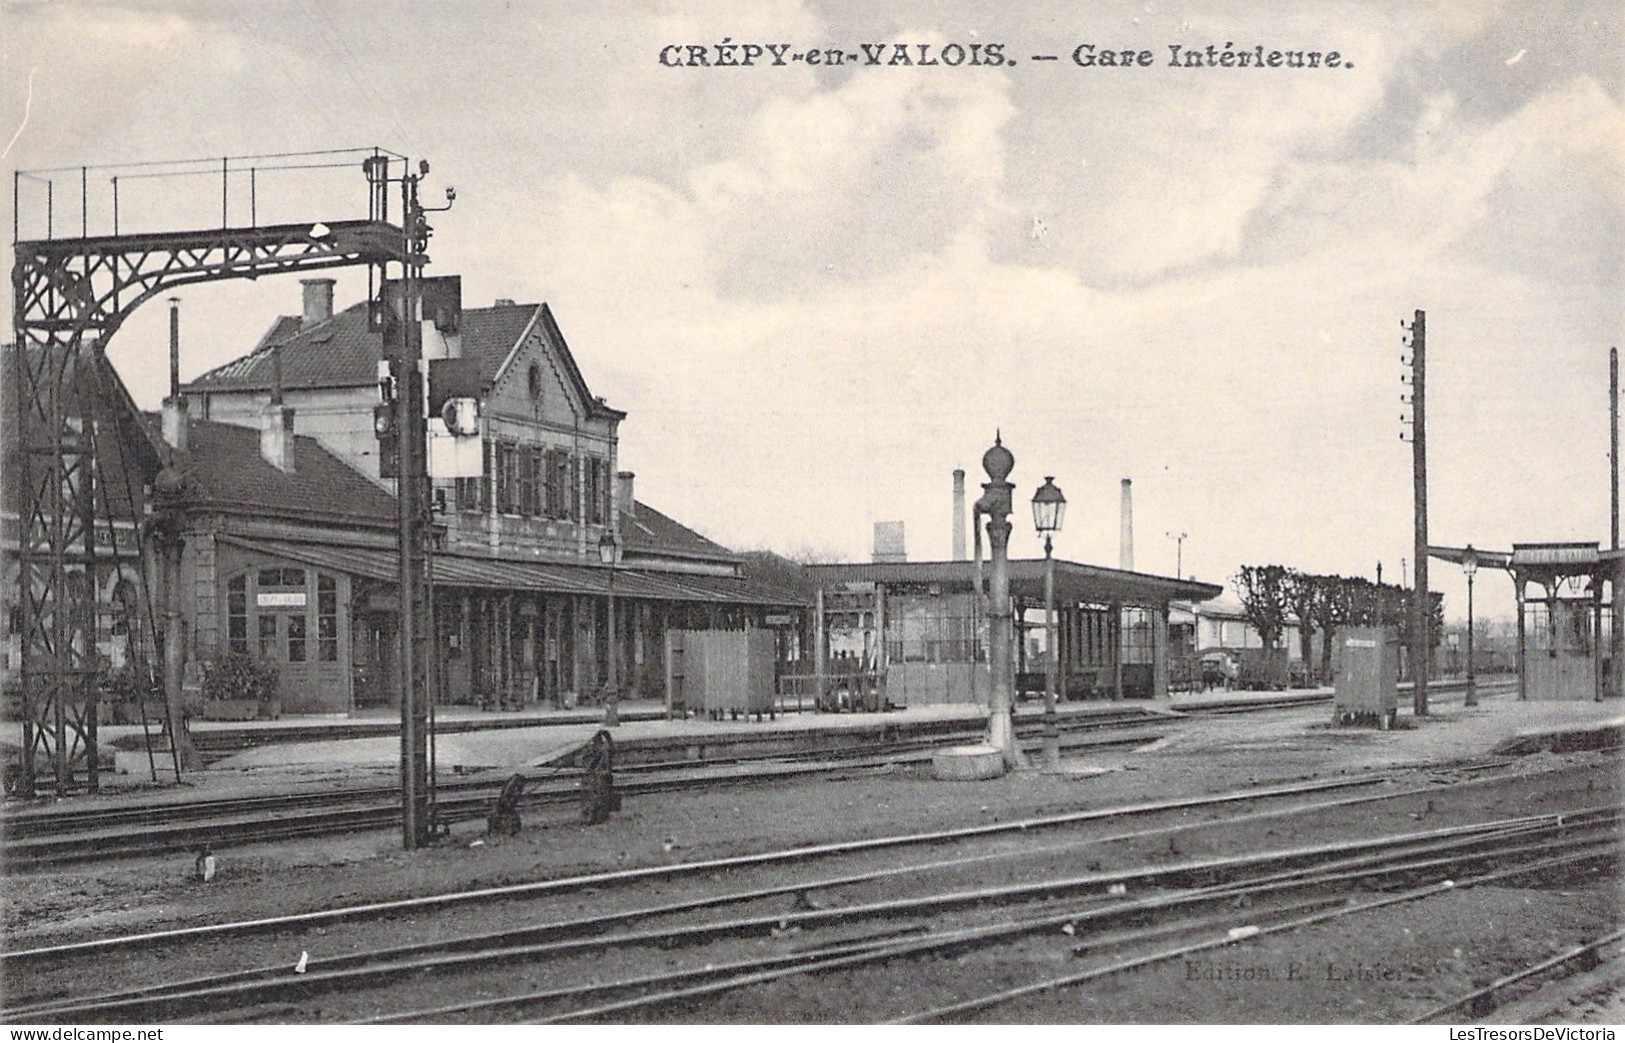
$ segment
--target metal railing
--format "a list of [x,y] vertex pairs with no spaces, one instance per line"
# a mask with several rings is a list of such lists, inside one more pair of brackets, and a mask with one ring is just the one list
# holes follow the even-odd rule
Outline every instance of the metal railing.
[[838,670],[820,674],[786,674],[779,677],[777,703],[782,712],[819,711],[824,712],[855,711],[875,712],[886,708],[884,672],[871,670]]

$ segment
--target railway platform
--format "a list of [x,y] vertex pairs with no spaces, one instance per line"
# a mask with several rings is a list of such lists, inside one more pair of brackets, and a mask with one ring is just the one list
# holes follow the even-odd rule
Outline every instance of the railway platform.
[[[983,726],[985,709],[971,704],[939,705],[878,712],[786,713],[763,719],[670,718],[658,701],[623,701],[615,734],[618,752],[631,763],[798,756],[890,744],[951,744]],[[190,731],[209,762],[205,771],[189,773],[189,782],[212,790],[331,785],[344,776],[388,777],[399,765],[398,720],[387,710],[351,716],[286,717],[276,721],[223,722],[194,721]],[[1278,734],[1296,735],[1324,724],[1314,704],[1330,702],[1331,689],[1285,691],[1176,693],[1170,700],[1064,703],[1057,709],[1065,730],[1111,729],[1114,734],[1103,746],[1209,749],[1227,743],[1259,744]],[[449,776],[545,769],[565,762],[601,728],[601,709],[496,711],[451,706],[437,711],[434,750],[436,772]],[[1428,727],[1426,737],[1396,733],[1397,746],[1435,745],[1443,758],[1490,751],[1499,743],[1540,744],[1542,735],[1625,727],[1619,703],[1517,703],[1508,689],[1491,686],[1483,705],[1471,710],[1462,707],[1460,691],[1446,683],[1437,687],[1437,710],[1429,724],[1460,724],[1453,728]],[[156,796],[139,726],[108,726],[100,730],[106,763],[117,750],[122,771],[103,770],[104,793],[140,790]],[[1016,707],[1017,726],[1032,737],[1042,716],[1042,702],[1026,698]],[[0,740],[12,757],[20,743],[20,725],[6,721]],[[1209,716],[1201,728],[1175,728],[1184,718]],[[1344,737],[1362,735],[1361,729],[1345,729]]]
[[[343,714],[285,715],[276,719],[237,721],[192,718],[188,730],[200,744],[217,748],[242,748],[393,737],[398,735],[399,717],[393,708],[374,708]],[[590,726],[603,720],[601,706],[562,710],[537,706],[512,711],[450,705],[436,709],[436,732],[440,736],[549,727]],[[1172,710],[1301,703],[1332,698],[1331,688],[1255,692],[1220,689],[1174,693],[1168,701],[1127,700],[1120,703],[1063,703],[1058,709],[1061,714],[1087,713],[1111,706]],[[936,719],[968,719],[986,714],[974,705],[940,705],[879,713],[859,712],[820,713],[790,708],[765,721],[750,720],[752,727],[799,728],[816,719],[823,725],[841,721],[864,723]],[[623,724],[672,720],[664,704],[657,700],[623,700],[618,709]],[[98,732],[105,747],[132,751],[143,747],[143,727],[102,723]],[[8,753],[22,747],[21,722],[0,719],[0,751]],[[1023,699],[1016,711],[1022,715],[1038,713],[1037,700]]]
[[[1480,704],[1466,708],[1460,693],[1440,690],[1426,719],[1403,714],[1391,729],[1332,726],[1328,705],[1305,691],[1241,697],[1254,711],[1238,711],[1235,692],[1157,703],[1128,701],[1064,704],[1060,715],[1061,767],[1056,773],[1028,772],[986,783],[934,782],[930,764],[937,750],[980,740],[986,720],[977,706],[920,707],[881,713],[796,714],[763,720],[668,719],[637,705],[614,731],[617,790],[627,798],[631,820],[652,807],[661,830],[702,830],[675,794],[722,792],[733,808],[818,807],[823,780],[835,787],[865,786],[950,808],[1018,790],[1046,793],[1061,805],[1211,790],[1219,779],[1229,787],[1420,770],[1446,780],[1484,771],[1554,763],[1544,756],[1618,750],[1625,725],[1619,703],[1516,701],[1514,687],[1482,688]],[[238,847],[260,840],[367,832],[354,851],[387,845],[398,816],[399,738],[390,734],[328,738],[351,721],[281,721],[298,739],[240,749],[181,779],[154,777],[141,753],[126,774],[103,771],[101,792],[6,801],[0,823],[9,869],[120,855],[195,852],[199,841]],[[546,820],[569,820],[579,799],[579,751],[602,727],[595,719],[481,729],[477,713],[451,711],[442,722],[467,726],[435,736],[437,821],[449,832],[478,833],[500,788],[523,775],[527,805]],[[1017,707],[1016,733],[1029,755],[1037,756],[1043,705],[1033,699]]]
[[[400,721],[395,709],[379,708],[338,715],[286,715],[274,720],[222,721],[193,718],[188,727],[193,739],[204,751],[253,754],[224,765],[219,757],[210,758],[224,768],[296,762],[313,757],[316,762],[343,762],[353,755],[365,761],[382,739],[395,751]],[[622,728],[661,723],[673,727],[749,732],[819,729],[860,729],[895,726],[906,730],[924,721],[969,721],[985,719],[985,709],[974,705],[943,705],[879,712],[824,713],[791,709],[771,717],[712,720],[702,717],[673,718],[658,700],[623,700],[618,707]],[[509,712],[450,705],[436,709],[435,731],[442,750],[525,748],[553,745],[548,729],[562,729],[563,745],[574,745],[581,730],[596,731],[604,715],[601,707],[556,710],[538,706]],[[1203,697],[1181,697],[1179,702],[1070,703],[1059,707],[1063,715],[1111,712],[1109,708],[1138,707],[1161,713],[1185,704],[1201,705]],[[103,748],[137,753],[145,748],[142,726],[102,724],[98,732]],[[10,757],[23,745],[20,721],[0,721],[0,751]],[[1285,693],[1224,693],[1253,696],[1265,701],[1284,696],[1302,698],[1304,691]],[[1031,701],[1020,704],[1017,713],[1024,716],[1039,712]],[[641,735],[647,729],[633,727],[630,733]],[[503,736],[507,732],[522,732],[526,735]],[[1329,698],[1329,688],[1316,692]]]

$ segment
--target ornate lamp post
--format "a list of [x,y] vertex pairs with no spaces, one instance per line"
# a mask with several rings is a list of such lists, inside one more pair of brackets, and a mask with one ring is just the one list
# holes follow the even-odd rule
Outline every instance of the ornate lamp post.
[[1057,713],[1058,661],[1056,642],[1054,562],[1052,552],[1052,534],[1060,530],[1066,506],[1065,497],[1051,476],[1046,476],[1045,482],[1035,493],[1031,502],[1036,530],[1044,537],[1045,563],[1045,629],[1046,641],[1043,749],[1043,768],[1048,771],[1057,771],[1060,766]]
[[619,545],[612,530],[606,529],[600,538],[598,545],[601,562],[609,568],[606,653],[607,663],[607,686],[604,721],[605,727],[613,727],[619,724],[618,710],[619,688],[616,649],[616,620],[614,586],[615,570],[619,557]]
[[989,595],[989,662],[991,678],[989,744],[1001,751],[1007,768],[1018,766],[1022,756],[1015,743],[1012,716],[1014,679],[1012,673],[1012,623],[1009,590],[1008,541],[1012,526],[1008,519],[1012,506],[1013,485],[1006,480],[1013,468],[1013,456],[997,434],[995,444],[984,453],[982,465],[990,480],[983,484],[984,493],[977,505],[978,511],[987,516],[986,528],[989,538],[991,573]]
[[1474,576],[1478,567],[1478,560],[1474,548],[1469,544],[1465,549],[1461,562],[1468,586],[1467,678],[1466,687],[1465,705],[1469,707],[1477,706],[1476,679],[1474,657],[1474,615],[1473,586]]

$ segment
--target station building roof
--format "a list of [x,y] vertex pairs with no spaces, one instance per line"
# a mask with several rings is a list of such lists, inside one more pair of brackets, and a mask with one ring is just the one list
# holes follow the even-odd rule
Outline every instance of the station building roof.
[[[1056,600],[1064,601],[1149,606],[1176,600],[1204,601],[1222,594],[1223,588],[1219,585],[1055,559]],[[887,586],[914,585],[939,585],[945,589],[970,590],[974,587],[975,565],[969,561],[929,561],[925,562],[848,563],[807,565],[808,572],[824,586],[836,583],[871,582]],[[1009,562],[1011,596],[1041,600],[1044,596],[1044,559],[1016,559]],[[991,568],[983,563],[984,580],[991,575]]]
[[393,529],[398,522],[395,498],[309,436],[294,435],[294,470],[286,473],[264,459],[259,448],[260,433],[255,428],[193,418],[188,422],[188,448],[182,459],[187,481],[187,505],[190,510],[282,518],[289,520],[342,524],[372,529]]
[[[206,420],[190,420],[184,466],[188,480],[187,500],[189,511],[307,523],[312,538],[296,540],[268,540],[241,533],[225,538],[246,548],[379,580],[393,581],[397,574],[396,555],[390,535],[397,523],[396,498],[307,435],[294,435],[294,471],[285,473],[261,457],[257,429]],[[608,593],[609,569],[597,563],[526,560],[438,551],[432,555],[435,580],[448,586],[602,596]],[[807,603],[802,594],[728,575],[700,575],[639,567],[635,559],[615,570],[615,594],[625,597],[791,607]],[[620,516],[626,553],[735,562],[738,556],[642,502]],[[314,533],[326,531],[332,539],[316,539]]]
[[[383,336],[370,325],[368,304],[362,301],[307,327],[299,316],[278,316],[252,352],[206,372],[182,387],[187,392],[267,391],[273,386],[276,364],[271,349],[280,349],[281,384],[284,390],[355,387],[377,384],[379,363],[383,358]],[[625,414],[602,403],[590,391],[547,304],[501,302],[491,307],[462,309],[459,328],[463,357],[476,360],[483,383],[488,387],[496,382],[531,329],[540,327],[560,349],[558,354],[567,376],[591,413],[621,419]]]
[[[730,575],[708,575],[623,567],[612,570],[600,564],[512,560],[442,551],[430,555],[434,584],[446,588],[532,593],[573,594],[604,597],[612,590],[617,597],[657,600],[792,608],[805,606],[807,599],[799,594]],[[392,584],[398,576],[397,555],[393,548],[230,536],[222,539],[244,549]]]

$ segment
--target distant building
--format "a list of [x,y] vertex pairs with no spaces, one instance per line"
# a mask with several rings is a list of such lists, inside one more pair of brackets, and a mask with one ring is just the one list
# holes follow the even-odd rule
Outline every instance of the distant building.
[[892,563],[907,561],[905,523],[901,521],[878,521],[874,523],[872,561]]
[[[1197,654],[1218,650],[1235,651],[1263,648],[1263,641],[1257,630],[1248,620],[1245,608],[1240,600],[1226,591],[1208,600],[1175,602],[1170,609],[1170,626],[1193,643],[1190,652]],[[1277,648],[1284,648],[1291,659],[1302,655],[1297,621],[1289,621],[1277,641]]]

